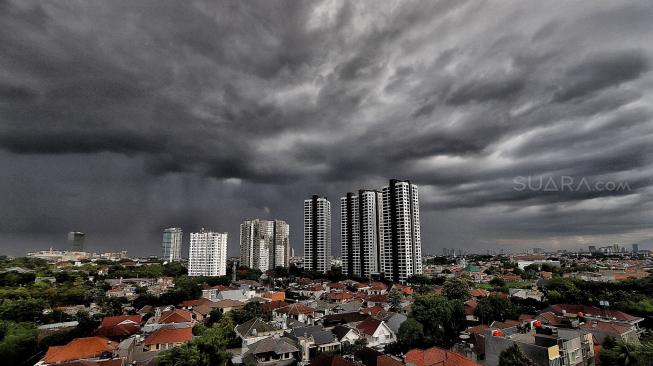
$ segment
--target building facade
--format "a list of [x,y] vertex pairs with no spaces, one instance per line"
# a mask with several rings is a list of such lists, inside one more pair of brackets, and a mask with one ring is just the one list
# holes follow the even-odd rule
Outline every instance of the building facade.
[[209,231],[202,229],[199,233],[190,233],[190,242],[188,272],[188,276],[222,276],[226,275],[227,243],[227,233],[220,233]]
[[82,232],[69,232],[67,235],[67,244],[70,250],[70,251],[77,252],[83,252],[84,250],[85,234]]
[[326,197],[321,197],[314,195],[310,199],[304,200],[304,269],[311,271],[316,271],[325,273],[330,269],[331,257],[331,210],[330,203]]
[[367,277],[379,273],[383,255],[383,198],[381,192],[373,190],[359,190],[358,194],[350,193],[340,199],[341,203],[341,238],[342,270],[344,275],[354,275],[362,277]]
[[256,219],[244,221],[240,226],[240,264],[246,266],[264,271],[279,267],[288,267],[290,255],[289,232],[289,226],[284,220],[265,220]]
[[181,259],[182,242],[183,232],[181,228],[167,228],[163,230],[162,249],[162,260],[170,262],[182,260]]
[[391,279],[395,282],[402,282],[412,275],[422,273],[422,258],[420,224],[418,187],[407,180],[390,179],[388,186],[382,188],[383,206],[383,242],[381,270],[387,278]]

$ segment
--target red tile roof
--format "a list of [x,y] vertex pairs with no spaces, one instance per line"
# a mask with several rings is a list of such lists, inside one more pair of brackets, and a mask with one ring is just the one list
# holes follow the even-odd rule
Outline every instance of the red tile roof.
[[200,298],[198,299],[188,300],[184,301],[177,306],[182,307],[192,307],[202,305],[210,305],[214,302],[206,298]]
[[389,355],[385,354],[377,357],[377,362],[376,366],[403,366],[404,364],[402,361],[395,358]]
[[407,352],[405,356],[405,360],[407,363],[411,363],[417,366],[478,366],[478,364],[471,360],[459,354],[435,347],[424,350],[418,349],[413,349]]
[[161,328],[157,330],[151,334],[144,340],[144,344],[149,346],[150,345],[172,343],[183,343],[192,340],[192,330],[191,326],[186,328]]
[[96,333],[101,336],[108,337],[126,337],[138,332],[142,323],[142,315],[122,315],[120,316],[115,316],[105,317],[102,322]]
[[478,304],[479,303],[475,300],[470,299],[470,300],[465,301],[464,306],[465,304],[465,309],[466,315],[474,315],[475,310]]
[[345,292],[332,292],[328,293],[328,299],[332,301],[339,301],[353,299],[353,297],[354,297],[352,293],[348,291],[343,291]]
[[636,317],[631,315],[617,310],[603,309],[598,308],[593,306],[589,306],[577,304],[557,304],[550,306],[550,310],[558,314],[562,314],[563,309],[568,313],[576,313],[581,312],[588,316],[592,316],[612,318],[622,321],[630,322],[641,318]]
[[192,322],[192,314],[190,311],[182,309],[173,309],[175,310],[163,311],[160,316],[159,323],[162,324],[179,323]]
[[371,317],[363,321],[356,326],[358,330],[362,333],[372,336],[379,326],[381,325],[382,321],[379,320]]
[[113,352],[119,344],[104,337],[94,337],[78,338],[74,339],[64,346],[50,346],[43,360],[46,363],[55,363],[76,360],[83,358],[91,358],[100,356],[103,352]]
[[620,335],[627,333],[632,329],[631,327],[619,324],[607,322],[595,321],[589,321],[584,324],[579,326],[580,330],[581,329],[587,330],[591,332],[593,331],[615,335],[615,336]]
[[367,301],[372,302],[378,302],[387,303],[388,301],[388,296],[386,295],[370,295],[372,296],[368,296]]
[[312,315],[315,313],[316,309],[310,307],[299,303],[295,303],[285,307],[279,308],[275,310],[277,313],[285,313],[291,315],[297,315],[301,314]]
[[327,353],[323,353],[313,358],[310,362],[310,366],[356,366],[353,362],[342,357],[342,356]]
[[486,290],[481,288],[476,288],[470,291],[471,296],[476,298],[483,297],[488,297],[489,295],[489,291]]
[[372,282],[370,286],[370,290],[374,290],[378,291],[387,290],[387,286],[384,283],[380,282]]
[[288,306],[290,304],[284,301],[271,301],[261,304],[260,307],[263,311],[270,312],[276,309]]
[[363,314],[376,315],[381,312],[385,310],[384,308],[377,305],[377,306],[370,307],[361,309],[360,312]]
[[484,324],[480,324],[472,327],[469,327],[465,330],[471,334],[484,334],[486,330],[490,328],[489,326]]

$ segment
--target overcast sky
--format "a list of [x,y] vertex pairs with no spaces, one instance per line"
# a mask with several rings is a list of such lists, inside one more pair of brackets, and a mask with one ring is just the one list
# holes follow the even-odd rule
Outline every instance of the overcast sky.
[[[89,250],[127,249],[134,254],[158,254],[163,227],[181,226],[186,233],[203,227],[229,233],[229,253],[237,254],[239,222],[247,218],[280,218],[290,222],[292,247],[302,254],[302,200],[313,194],[327,195],[333,204],[333,253],[339,253],[339,197],[350,190],[381,187],[390,178],[410,179],[420,187],[423,252],[439,254],[444,246],[470,249],[576,248],[596,245],[642,243],[649,248],[653,234],[653,2],[649,1],[289,1],[15,1],[0,2],[0,253],[19,255],[30,249],[63,248],[66,231],[86,231]],[[556,186],[539,187],[540,178]]]

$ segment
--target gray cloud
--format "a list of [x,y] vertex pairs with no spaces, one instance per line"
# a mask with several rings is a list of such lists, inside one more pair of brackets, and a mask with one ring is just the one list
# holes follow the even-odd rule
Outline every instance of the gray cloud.
[[[509,2],[403,2],[398,6],[361,1],[285,2],[281,1],[160,3],[156,2],[58,3],[0,1],[0,166],[3,172],[0,225],[0,246],[11,253],[58,243],[67,230],[84,230],[97,248],[129,247],[139,253],[156,253],[162,226],[179,225],[191,230],[204,226],[231,232],[230,251],[236,248],[238,222],[253,216],[288,218],[292,226],[294,247],[301,248],[301,201],[311,193],[328,194],[337,209],[337,198],[349,190],[381,186],[390,177],[411,178],[421,187],[425,252],[458,245],[478,249],[508,244],[558,247],[586,245],[588,241],[641,241],[651,237],[652,107],[651,47],[653,8],[648,1],[544,4]],[[629,182],[629,191],[514,191],[514,177],[564,177],[589,180]],[[334,247],[338,247],[338,225],[334,225]],[[455,231],[458,222],[466,229]]]

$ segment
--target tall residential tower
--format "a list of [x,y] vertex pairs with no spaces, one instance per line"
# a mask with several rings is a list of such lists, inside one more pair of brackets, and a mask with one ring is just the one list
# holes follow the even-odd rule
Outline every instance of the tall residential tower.
[[188,276],[222,276],[226,275],[227,243],[227,233],[221,233],[206,231],[202,228],[200,233],[190,233],[190,242],[188,272]]
[[163,230],[162,249],[162,260],[169,262],[177,261],[181,260],[182,241],[182,237],[183,233],[181,228],[167,228]]
[[343,274],[364,277],[369,277],[373,274],[379,273],[382,260],[383,240],[383,200],[381,192],[373,190],[359,190],[357,195],[349,192],[345,197],[341,197],[341,245],[342,267]]
[[418,188],[408,180],[404,181],[391,178],[388,185],[382,189],[383,203],[383,250],[381,271],[390,279],[396,282],[402,282],[412,275],[422,273],[422,262],[419,207]]
[[290,245],[289,247],[289,226],[284,220],[265,220],[256,219],[244,221],[240,226],[240,264],[246,266],[264,271],[278,267],[287,267],[289,264]]
[[304,269],[311,271],[315,271],[325,273],[330,269],[331,259],[331,212],[330,203],[326,197],[320,197],[314,194],[310,199],[304,200]]

